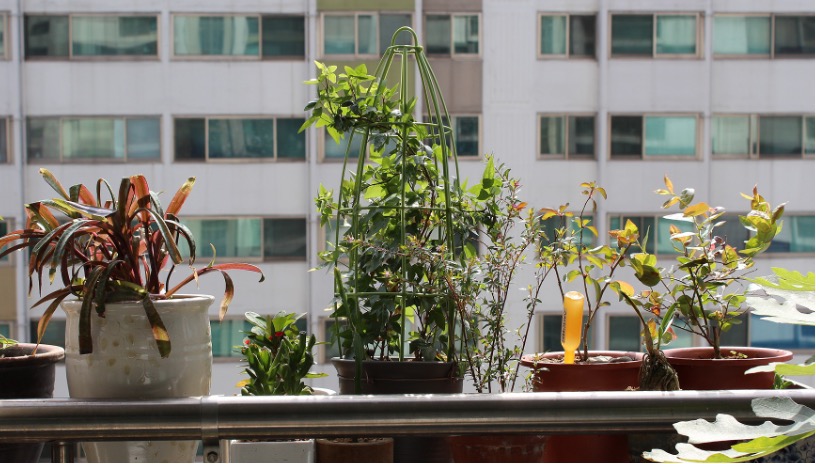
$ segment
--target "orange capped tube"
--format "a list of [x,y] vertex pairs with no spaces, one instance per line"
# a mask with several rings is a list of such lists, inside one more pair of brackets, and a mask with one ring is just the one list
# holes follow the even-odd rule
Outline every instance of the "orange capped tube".
[[575,352],[579,346],[581,338],[583,313],[583,309],[585,298],[580,292],[571,291],[564,294],[564,313],[562,319],[561,343],[564,350],[564,364],[574,364]]

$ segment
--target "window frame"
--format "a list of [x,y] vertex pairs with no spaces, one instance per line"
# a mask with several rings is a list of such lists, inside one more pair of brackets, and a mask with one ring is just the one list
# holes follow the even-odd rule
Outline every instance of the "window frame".
[[[287,163],[302,163],[307,161],[309,153],[308,140],[304,131],[305,143],[304,158],[279,157],[278,148],[278,119],[306,119],[297,116],[287,115],[187,115],[177,114],[172,116],[173,146],[172,161],[176,163]],[[210,135],[209,122],[211,120],[273,120],[273,157],[240,157],[210,158]],[[178,159],[176,151],[176,119],[204,119],[204,145],[205,151],[203,159]]]
[[[711,122],[715,118],[748,118],[749,140],[749,148],[748,153],[727,153],[717,154],[713,153],[713,141],[714,131],[712,126],[710,131],[711,141],[711,155],[714,160],[735,159],[768,160],[789,160],[814,159],[814,153],[807,153],[807,119],[815,116],[808,114],[784,113],[773,114],[765,113],[715,113],[711,115]],[[802,126],[801,139],[802,152],[798,155],[787,156],[779,155],[763,155],[760,151],[760,141],[761,137],[760,120],[764,117],[796,117],[800,118]]]
[[[712,26],[712,40],[711,51],[713,59],[722,60],[761,60],[790,59],[797,60],[814,59],[814,55],[791,55],[787,54],[777,57],[775,51],[776,16],[791,17],[814,17],[813,12],[802,12],[766,13],[748,12],[744,13],[734,12],[724,12],[722,13],[715,13],[711,16]],[[770,22],[769,37],[769,52],[766,54],[728,54],[716,53],[714,47],[714,42],[716,39],[716,30],[715,26],[717,17],[732,17],[743,18],[752,17],[769,18]]]
[[[306,17],[296,14],[285,14],[241,13],[209,13],[178,12],[171,13],[169,22],[170,32],[170,61],[188,61],[290,61],[295,60],[300,61],[306,59],[308,51],[308,38],[307,25],[304,24],[304,52],[303,56],[297,55],[264,56],[263,51],[264,34],[263,27],[263,21],[265,17],[286,18],[299,18],[306,22]],[[256,17],[258,21],[258,54],[254,56],[250,55],[178,55],[175,50],[175,17],[214,17],[218,18],[237,17]]]
[[[457,161],[465,161],[478,160],[480,161],[484,159],[484,155],[482,151],[483,128],[482,121],[482,113],[472,113],[465,112],[461,113],[452,113],[448,115],[450,119],[449,124],[452,136],[455,137],[457,128],[457,123],[460,118],[477,118],[477,156],[459,154],[458,150],[456,151]],[[433,124],[431,115],[427,114],[423,114],[422,122],[426,124]]]
[[[365,10],[354,10],[350,11],[325,11],[321,12],[319,17],[318,50],[318,55],[324,59],[341,60],[339,61],[350,59],[377,60],[385,50],[379,50],[380,27],[381,23],[380,18],[381,15],[409,15],[412,27],[414,24],[414,12],[406,10],[371,11]],[[329,16],[345,17],[350,16],[354,16],[354,48],[355,50],[353,54],[326,54],[325,49],[325,18]],[[359,53],[359,16],[373,16],[375,19],[375,32],[377,53]]]
[[0,117],[0,123],[5,129],[6,144],[5,148],[6,152],[6,160],[0,160],[0,166],[14,164],[14,154],[13,149],[14,145],[13,132],[13,117],[11,116],[4,115]]
[[[607,123],[608,137],[606,149],[607,151],[607,160],[612,161],[699,161],[702,159],[702,138],[703,134],[701,128],[703,117],[700,113],[686,112],[670,113],[656,112],[654,113],[607,113]],[[647,139],[646,128],[646,119],[649,117],[695,117],[695,152],[693,156],[676,154],[670,155],[646,155],[646,143]],[[640,155],[614,155],[612,152],[612,145],[613,141],[612,132],[612,117],[641,117],[641,151]]]
[[[38,163],[47,164],[98,164],[109,163],[122,164],[129,163],[138,164],[163,163],[163,153],[162,146],[163,140],[162,117],[159,113],[154,115],[70,115],[48,116],[26,116],[26,133],[28,136],[28,122],[31,120],[54,119],[58,120],[59,132],[58,142],[59,148],[59,159],[45,158],[33,160]],[[122,119],[125,121],[125,126],[123,142],[125,151],[125,155],[121,160],[113,157],[99,158],[84,158],[78,159],[70,158],[66,158],[63,152],[63,121],[73,119],[109,119],[113,120]],[[133,119],[158,119],[159,125],[159,137],[158,141],[159,151],[159,157],[151,159],[129,159],[128,154],[127,121]],[[27,146],[25,155],[27,162],[30,162],[29,155]]]
[[[36,17],[40,16],[59,17],[67,17],[68,21],[68,35],[67,40],[68,56],[32,56],[24,55],[24,61],[129,61],[161,61],[161,51],[163,44],[161,21],[162,13],[153,11],[146,11],[144,12],[109,12],[63,13],[58,12],[38,13],[24,13],[24,17]],[[156,55],[123,55],[75,56],[73,50],[73,17],[154,17],[156,21]],[[27,32],[25,29],[25,24],[23,21],[23,38],[27,41]]]
[[[597,118],[597,113],[586,112],[568,113],[551,113],[541,112],[536,114],[536,160],[568,160],[593,161],[597,160],[598,155]],[[593,153],[590,155],[579,154],[577,155],[568,153],[568,149],[570,144],[569,133],[570,133],[569,120],[572,117],[593,117]],[[563,121],[563,132],[564,154],[542,154],[541,123],[543,118],[551,118],[553,117],[561,117]]]
[[[699,60],[704,58],[704,28],[705,24],[704,17],[704,13],[697,11],[677,11],[655,12],[611,11],[608,15],[608,30],[609,32],[608,43],[606,52],[609,59],[667,59],[671,60],[680,59],[686,59]],[[612,51],[613,42],[612,31],[612,21],[614,16],[647,16],[651,14],[652,18],[652,50],[650,55],[626,54],[617,54]],[[657,53],[658,40],[657,33],[658,17],[669,17],[672,16],[695,16],[695,52],[682,54],[662,53]]]
[[[597,12],[574,13],[566,12],[545,12],[539,11],[537,15],[537,24],[536,28],[537,34],[536,58],[539,60],[583,60],[596,61],[598,53],[598,38],[597,34],[598,24],[598,16]],[[594,17],[596,22],[596,30],[594,47],[594,52],[592,56],[582,55],[572,55],[570,49],[572,30],[570,19],[574,16],[587,16]],[[566,22],[565,43],[565,54],[545,54],[541,52],[542,17],[564,17]]]
[[[427,11],[423,13],[423,28],[427,21],[427,16],[448,16],[450,19],[450,34],[449,39],[450,53],[428,53],[428,57],[439,58],[446,57],[460,59],[482,59],[484,40],[482,12],[445,12]],[[454,43],[455,31],[455,17],[476,17],[478,22],[479,31],[478,32],[478,53],[468,53],[456,52]],[[428,47],[423,36],[423,45],[427,51]]]
[[[230,256],[216,249],[217,257],[221,260],[240,260],[244,262],[257,263],[280,263],[289,262],[298,263],[300,262],[307,263],[309,258],[309,241],[308,237],[309,233],[308,220],[307,216],[289,215],[237,215],[233,216],[225,215],[193,215],[181,217],[182,223],[186,223],[192,221],[209,221],[222,220],[231,221],[243,219],[258,219],[260,228],[259,233],[260,240],[259,244],[260,250],[260,256],[254,257]],[[293,219],[303,220],[306,232],[306,251],[303,257],[266,257],[264,253],[264,220]],[[198,237],[196,237],[196,245],[197,249],[207,246],[208,248],[209,243],[205,243]],[[201,263],[212,258],[196,255],[196,262]]]

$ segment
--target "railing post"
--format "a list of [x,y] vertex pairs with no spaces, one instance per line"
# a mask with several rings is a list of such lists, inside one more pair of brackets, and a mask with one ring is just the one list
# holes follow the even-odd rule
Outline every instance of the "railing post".
[[70,442],[58,441],[60,442],[51,442],[51,462],[56,463],[75,463],[76,443]]
[[203,450],[203,461],[206,463],[214,463],[225,462],[221,454],[221,450],[218,426],[218,401],[216,396],[210,396],[201,398],[201,430]]

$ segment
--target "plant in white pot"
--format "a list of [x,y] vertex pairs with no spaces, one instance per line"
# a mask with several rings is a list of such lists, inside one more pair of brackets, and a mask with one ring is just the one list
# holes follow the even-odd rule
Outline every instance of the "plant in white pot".
[[[297,328],[296,321],[306,315],[297,316],[293,313],[280,312],[274,316],[263,316],[253,312],[246,312],[245,317],[252,325],[240,350],[246,364],[245,374],[249,377],[238,384],[241,388],[241,395],[248,396],[287,395],[293,396],[302,395],[325,394],[325,390],[317,390],[305,384],[304,379],[323,377],[327,374],[311,372],[315,362],[312,351],[316,343],[315,335],[308,335]],[[229,455],[230,462],[315,462],[315,439],[298,439],[300,440],[259,441],[231,440]]]
[[[141,399],[201,396],[209,394],[212,358],[208,309],[213,300],[213,296],[177,294],[182,287],[203,275],[216,272],[222,274],[226,287],[220,310],[222,318],[234,294],[234,285],[227,271],[240,270],[263,274],[258,267],[247,264],[210,264],[198,269],[194,267],[196,244],[191,231],[179,221],[178,213],[191,192],[195,179],[189,178],[175,194],[166,208],[161,205],[158,194],[150,190],[146,178],[140,174],[123,178],[116,193],[103,178],[96,182],[95,195],[86,186],[79,184],[66,189],[47,169],[40,169],[45,180],[60,196],[26,205],[27,219],[25,228],[13,231],[0,239],[0,246],[9,246],[0,256],[19,250],[29,252],[30,289],[36,287],[43,294],[43,280],[47,278],[56,289],[43,296],[34,306],[48,304],[37,326],[38,339],[42,337],[54,312],[61,304],[66,313],[66,373],[70,395],[75,398],[126,398]],[[136,442],[84,443],[84,448],[89,461],[193,461],[197,442]],[[173,286],[170,282],[175,267],[183,262],[180,247],[182,243],[189,249],[190,274]]]

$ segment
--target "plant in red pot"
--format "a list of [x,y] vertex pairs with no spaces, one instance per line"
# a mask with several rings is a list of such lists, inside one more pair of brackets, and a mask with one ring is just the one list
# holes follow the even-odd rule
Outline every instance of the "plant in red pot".
[[[722,334],[740,321],[740,317],[749,310],[746,304],[747,276],[754,264],[754,258],[769,248],[773,239],[781,229],[784,204],[774,207],[754,189],[752,195],[743,195],[750,203],[750,212],[743,216],[727,216],[724,208],[694,201],[694,190],[688,187],[677,194],[670,179],[665,177],[665,189],[657,190],[658,194],[669,197],[662,208],[676,207],[681,211],[664,217],[673,222],[667,234],[676,254],[676,262],[670,267],[659,266],[656,255],[644,252],[630,254],[628,264],[634,268],[637,279],[650,289],[631,298],[662,313],[664,320],[672,320],[675,328],[696,334],[708,343],[709,347],[668,349],[664,353],[678,373],[681,388],[706,390],[770,388],[773,384],[773,374],[745,374],[746,370],[754,366],[790,360],[793,355],[790,351],[748,347],[725,347],[721,345]],[[732,243],[724,229],[737,226],[737,222],[750,232],[750,238],[743,243]]]
[[[30,288],[37,287],[42,295],[44,277],[56,288],[43,296],[33,306],[48,304],[38,323],[37,333],[40,340],[54,312],[60,305],[67,314],[65,349],[66,373],[70,395],[76,398],[166,398],[209,395],[212,358],[208,309],[214,298],[207,295],[179,295],[182,287],[206,274],[222,273],[226,287],[220,310],[223,317],[234,294],[234,287],[228,271],[248,271],[263,274],[257,266],[233,263],[195,267],[196,244],[190,229],[180,222],[178,215],[196,180],[191,178],[184,182],[165,209],[143,175],[134,175],[122,179],[117,193],[103,178],[96,182],[95,194],[84,185],[78,184],[66,189],[47,169],[40,169],[43,178],[59,196],[26,205],[27,225],[0,238],[1,257],[18,250],[29,253]],[[197,442],[148,442],[83,443],[89,461],[117,462],[138,461],[193,461]],[[188,249],[190,273],[173,285],[170,280],[176,267],[183,262],[182,251]]]

